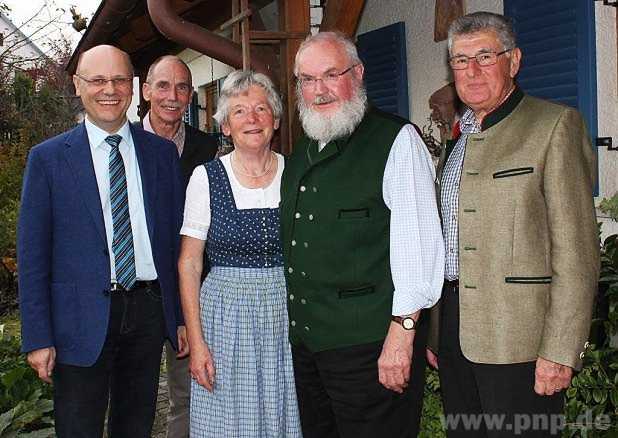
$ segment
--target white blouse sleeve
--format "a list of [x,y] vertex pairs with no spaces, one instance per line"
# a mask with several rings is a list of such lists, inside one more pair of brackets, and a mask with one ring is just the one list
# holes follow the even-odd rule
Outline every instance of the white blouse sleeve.
[[206,240],[211,219],[209,185],[208,177],[204,166],[198,166],[194,171],[190,179],[187,187],[185,204],[183,225],[179,234],[195,238],[202,240]]

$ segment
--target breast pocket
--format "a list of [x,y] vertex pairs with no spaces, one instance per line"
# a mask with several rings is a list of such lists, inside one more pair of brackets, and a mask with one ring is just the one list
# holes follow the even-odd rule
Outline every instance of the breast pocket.
[[492,175],[494,179],[506,178],[519,176],[529,174],[534,172],[534,167],[517,167],[519,168],[514,168],[502,170],[496,172]]

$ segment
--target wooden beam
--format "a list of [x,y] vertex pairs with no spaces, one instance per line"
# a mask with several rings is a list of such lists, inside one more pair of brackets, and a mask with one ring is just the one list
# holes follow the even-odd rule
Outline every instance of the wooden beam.
[[355,36],[357,27],[365,2],[364,0],[329,0],[325,5],[322,22],[320,26],[320,31],[339,31],[352,38]]
[[246,9],[230,19],[225,22],[220,26],[220,30],[224,30],[231,26],[248,17],[252,15],[252,11],[250,9]]
[[249,12],[249,15],[245,15],[241,22],[241,42],[242,50],[243,70],[245,71],[251,68],[250,50],[249,33],[249,17],[251,10],[249,9],[248,0],[240,0],[241,14]]
[[310,30],[310,17],[309,0],[286,0],[279,2],[279,15],[280,19],[279,28],[283,33],[294,34],[299,38],[289,38],[281,40],[280,51],[280,63],[281,67],[280,78],[280,91],[285,110],[281,124],[281,152],[288,155],[292,150],[294,141],[301,133],[301,127],[296,115],[295,83],[293,69],[296,53],[301,43]]
[[299,39],[304,39],[308,34],[304,32],[291,32],[269,31],[265,31],[251,30],[249,33],[252,42],[256,41],[265,40],[276,40]]

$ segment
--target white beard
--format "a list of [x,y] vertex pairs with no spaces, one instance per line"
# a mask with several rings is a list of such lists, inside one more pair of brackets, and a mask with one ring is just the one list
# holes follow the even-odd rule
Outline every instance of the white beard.
[[[365,88],[361,85],[351,99],[343,102],[340,108],[333,113],[327,114],[322,114],[306,104],[299,92],[297,95],[298,108],[300,118],[304,131],[309,138],[325,144],[331,141],[351,134],[362,120],[367,108],[367,97]],[[314,103],[319,103],[321,99],[317,97]]]

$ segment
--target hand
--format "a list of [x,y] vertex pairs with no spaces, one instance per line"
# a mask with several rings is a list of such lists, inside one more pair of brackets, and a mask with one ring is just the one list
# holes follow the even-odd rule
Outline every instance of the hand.
[[431,349],[427,348],[426,349],[426,357],[428,364],[437,370],[438,368],[438,357]]
[[198,346],[191,348],[191,354],[189,360],[189,371],[193,379],[196,379],[197,383],[211,392],[213,391],[215,379],[215,368],[213,359],[207,345],[203,342]]
[[55,366],[56,351],[54,347],[48,347],[32,351],[27,354],[27,360],[29,364],[37,373],[39,378],[44,381],[51,384],[52,382],[52,373]]
[[190,351],[187,336],[186,326],[178,326],[177,331],[178,352],[176,354],[176,358],[180,359],[188,356]]
[[407,386],[410,376],[412,353],[413,349],[414,331],[405,330],[401,325],[395,322],[391,322],[378,362],[379,380],[382,385],[389,389],[398,393],[402,393]]
[[535,381],[534,389],[537,394],[542,395],[553,395],[553,394],[569,387],[573,373],[573,369],[568,366],[556,363],[540,357],[536,360]]

